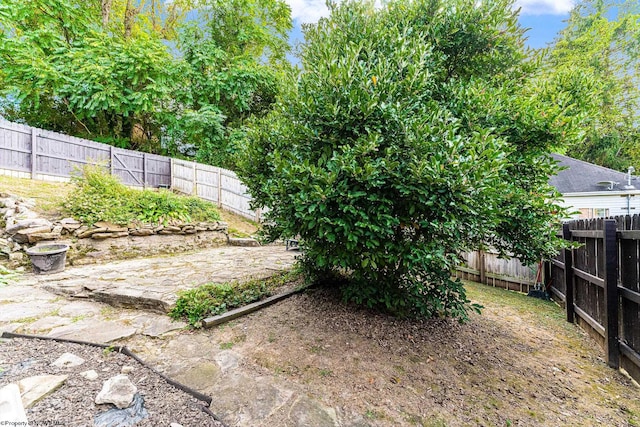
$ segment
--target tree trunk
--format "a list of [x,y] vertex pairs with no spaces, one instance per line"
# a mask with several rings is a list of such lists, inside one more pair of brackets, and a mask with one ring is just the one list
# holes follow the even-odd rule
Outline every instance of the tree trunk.
[[113,0],[102,0],[102,21],[103,27],[107,27],[111,10]]
[[134,24],[135,18],[140,11],[142,5],[137,8],[133,6],[133,0],[127,0],[127,3],[125,11],[124,22],[124,34],[125,40],[131,36],[131,32]]

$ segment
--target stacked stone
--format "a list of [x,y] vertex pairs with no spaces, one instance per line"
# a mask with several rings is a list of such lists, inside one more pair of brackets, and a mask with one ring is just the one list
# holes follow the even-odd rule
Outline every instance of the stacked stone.
[[101,240],[108,238],[116,238],[130,236],[148,236],[156,234],[161,235],[180,235],[193,234],[204,231],[226,231],[227,225],[222,222],[215,222],[209,223],[201,222],[194,224],[184,224],[168,225],[134,224],[127,226],[121,226],[106,222],[99,222],[90,227],[83,225],[73,232],[74,236],[78,238],[89,238]]
[[107,222],[99,222],[91,226],[87,226],[72,218],[68,218],[52,221],[42,218],[33,210],[35,203],[32,199],[26,199],[0,192],[0,225],[4,224],[4,228],[0,230],[0,255],[4,254],[12,261],[20,261],[24,259],[23,249],[39,242],[74,238],[81,239],[88,238],[99,240],[132,236],[171,235],[187,235],[207,231],[226,232],[227,226],[224,222],[201,222],[190,224],[155,225],[145,224],[133,224],[122,226]]

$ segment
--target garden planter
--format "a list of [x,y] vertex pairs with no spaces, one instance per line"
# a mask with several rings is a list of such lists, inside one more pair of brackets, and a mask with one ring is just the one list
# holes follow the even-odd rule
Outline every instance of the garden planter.
[[65,244],[49,244],[32,247],[25,251],[29,256],[34,269],[34,274],[48,274],[63,271],[65,267],[66,256],[69,246]]

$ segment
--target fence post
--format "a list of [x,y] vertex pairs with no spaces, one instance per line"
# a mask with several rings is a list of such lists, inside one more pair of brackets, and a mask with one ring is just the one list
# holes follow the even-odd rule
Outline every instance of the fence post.
[[479,267],[480,279],[480,283],[485,284],[487,284],[486,277],[486,260],[485,253],[482,249],[478,252],[479,258]]
[[198,196],[197,187],[197,163],[193,162],[191,162],[193,167],[193,171],[192,188],[192,195],[197,196]]
[[545,260],[543,266],[543,273],[542,282],[545,286],[545,292],[548,288],[550,290],[551,283],[552,277],[552,267],[551,260]]
[[[575,319],[574,300],[574,285],[573,262],[573,249],[567,247],[564,251],[564,267],[565,289],[565,301],[566,317],[568,322],[573,323]],[[563,230],[562,234],[564,240],[571,241],[571,231],[569,227],[569,223],[563,223]]]
[[617,287],[618,277],[618,259],[617,230],[617,224],[615,219],[606,219],[604,222],[604,248],[605,268],[604,272],[605,286],[605,316],[606,320],[605,331],[605,341],[607,349],[607,362],[610,367],[616,369],[619,367],[618,324],[619,310],[618,291]]
[[143,188],[147,189],[147,160],[146,153],[143,153]]
[[221,208],[222,208],[222,168],[218,168],[218,207]]
[[37,129],[33,127],[31,129],[31,179],[36,179],[36,175],[37,171],[36,169],[37,161]]
[[114,175],[114,148],[113,146],[109,146],[110,162],[110,174],[113,175]]

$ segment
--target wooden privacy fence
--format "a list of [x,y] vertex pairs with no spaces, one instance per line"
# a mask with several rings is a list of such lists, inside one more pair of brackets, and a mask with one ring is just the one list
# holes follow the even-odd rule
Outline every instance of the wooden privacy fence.
[[497,252],[476,251],[464,254],[465,264],[461,266],[456,267],[456,277],[506,289],[522,292],[527,292],[535,287],[536,281],[537,266],[525,266],[517,259],[503,259],[499,258]]
[[246,188],[232,171],[196,163],[178,160],[167,157],[118,148],[109,145],[28,126],[10,122],[0,119],[0,174],[7,174],[18,177],[42,180],[68,180],[78,169],[87,164],[103,164],[126,185],[147,188],[167,187],[211,201],[242,216],[256,220],[261,220],[260,212],[255,212],[249,208],[250,197],[246,192]]
[[0,121],[0,168],[18,172],[20,176],[43,180],[54,178],[68,179],[80,168],[87,164],[103,164],[126,185],[145,187],[169,186],[170,182],[170,158],[123,149],[92,141],[4,121]]
[[635,380],[640,380],[640,270],[639,266],[640,254],[640,217],[636,215],[608,219],[580,220],[564,223],[562,234],[564,239],[581,244],[577,248],[565,250],[549,262],[547,268],[553,296],[563,304],[566,311],[567,321],[578,323],[598,339],[605,349],[608,364],[613,368],[624,368]]
[[187,194],[191,194],[218,204],[222,208],[233,211],[241,215],[259,221],[261,217],[260,210],[256,211],[252,218],[250,206],[251,197],[247,192],[246,188],[237,177],[234,172],[225,169],[183,160],[172,159],[171,187],[176,190]]

